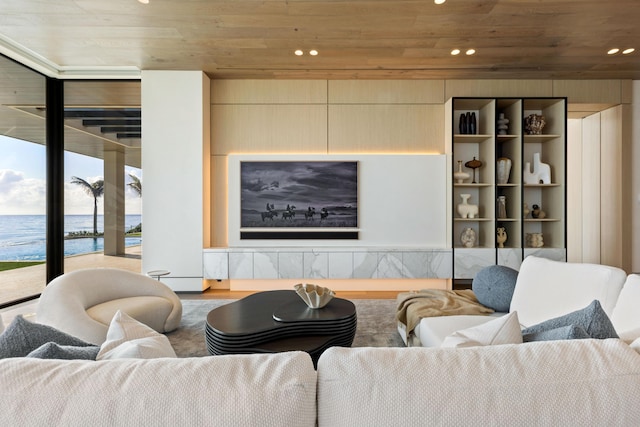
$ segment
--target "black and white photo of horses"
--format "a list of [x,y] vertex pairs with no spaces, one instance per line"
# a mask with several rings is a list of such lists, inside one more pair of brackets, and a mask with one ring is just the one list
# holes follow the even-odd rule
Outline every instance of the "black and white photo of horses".
[[357,171],[358,163],[354,161],[244,161],[240,163],[241,185],[241,228],[357,228]]

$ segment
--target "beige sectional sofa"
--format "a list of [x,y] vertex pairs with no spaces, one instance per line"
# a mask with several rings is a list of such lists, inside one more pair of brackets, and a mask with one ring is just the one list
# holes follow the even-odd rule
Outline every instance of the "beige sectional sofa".
[[640,355],[619,339],[559,341],[458,349],[445,348],[330,348],[321,357],[316,371],[309,356],[301,352],[192,358],[126,359],[98,361],[73,361],[14,358],[0,360],[1,407],[0,425],[13,426],[262,426],[407,426],[430,425],[459,426],[497,425],[549,425],[578,426],[607,425],[636,426],[640,415]]

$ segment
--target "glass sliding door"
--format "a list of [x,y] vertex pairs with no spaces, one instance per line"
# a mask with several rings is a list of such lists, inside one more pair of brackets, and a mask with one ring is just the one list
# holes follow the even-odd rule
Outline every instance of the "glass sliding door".
[[140,162],[141,121],[139,81],[66,81],[64,90],[65,142],[65,198],[65,272],[83,268],[110,266],[140,272],[141,268],[141,206],[142,174]]
[[43,290],[46,283],[46,91],[46,78],[39,74],[5,57],[0,55],[0,307],[35,297]]

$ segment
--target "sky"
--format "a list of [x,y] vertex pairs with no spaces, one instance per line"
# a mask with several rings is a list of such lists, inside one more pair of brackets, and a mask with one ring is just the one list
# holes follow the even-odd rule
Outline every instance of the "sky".
[[[46,150],[45,146],[0,135],[0,215],[44,215],[46,211],[46,165],[45,160]],[[71,184],[71,176],[77,176],[90,183],[103,178],[103,160],[67,152],[64,157],[65,169],[64,177],[65,185],[65,214],[71,215],[82,214],[93,214],[93,197],[86,194],[79,185]],[[137,168],[126,167],[125,168],[125,214],[141,214],[141,198],[127,184],[131,181],[129,174],[133,174],[142,180],[142,171]],[[98,213],[103,214],[103,198],[98,198]]]

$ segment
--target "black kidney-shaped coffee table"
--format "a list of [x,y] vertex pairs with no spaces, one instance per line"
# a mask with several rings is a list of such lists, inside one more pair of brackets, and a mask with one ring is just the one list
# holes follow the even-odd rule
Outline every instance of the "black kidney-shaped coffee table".
[[357,314],[353,302],[339,298],[333,298],[324,308],[311,310],[293,290],[277,290],[256,293],[239,300],[214,309],[208,313],[205,330],[206,343],[209,353],[213,355],[248,353],[267,353],[298,350],[309,352],[315,365],[324,350],[332,346],[351,346],[355,335],[357,324]]

